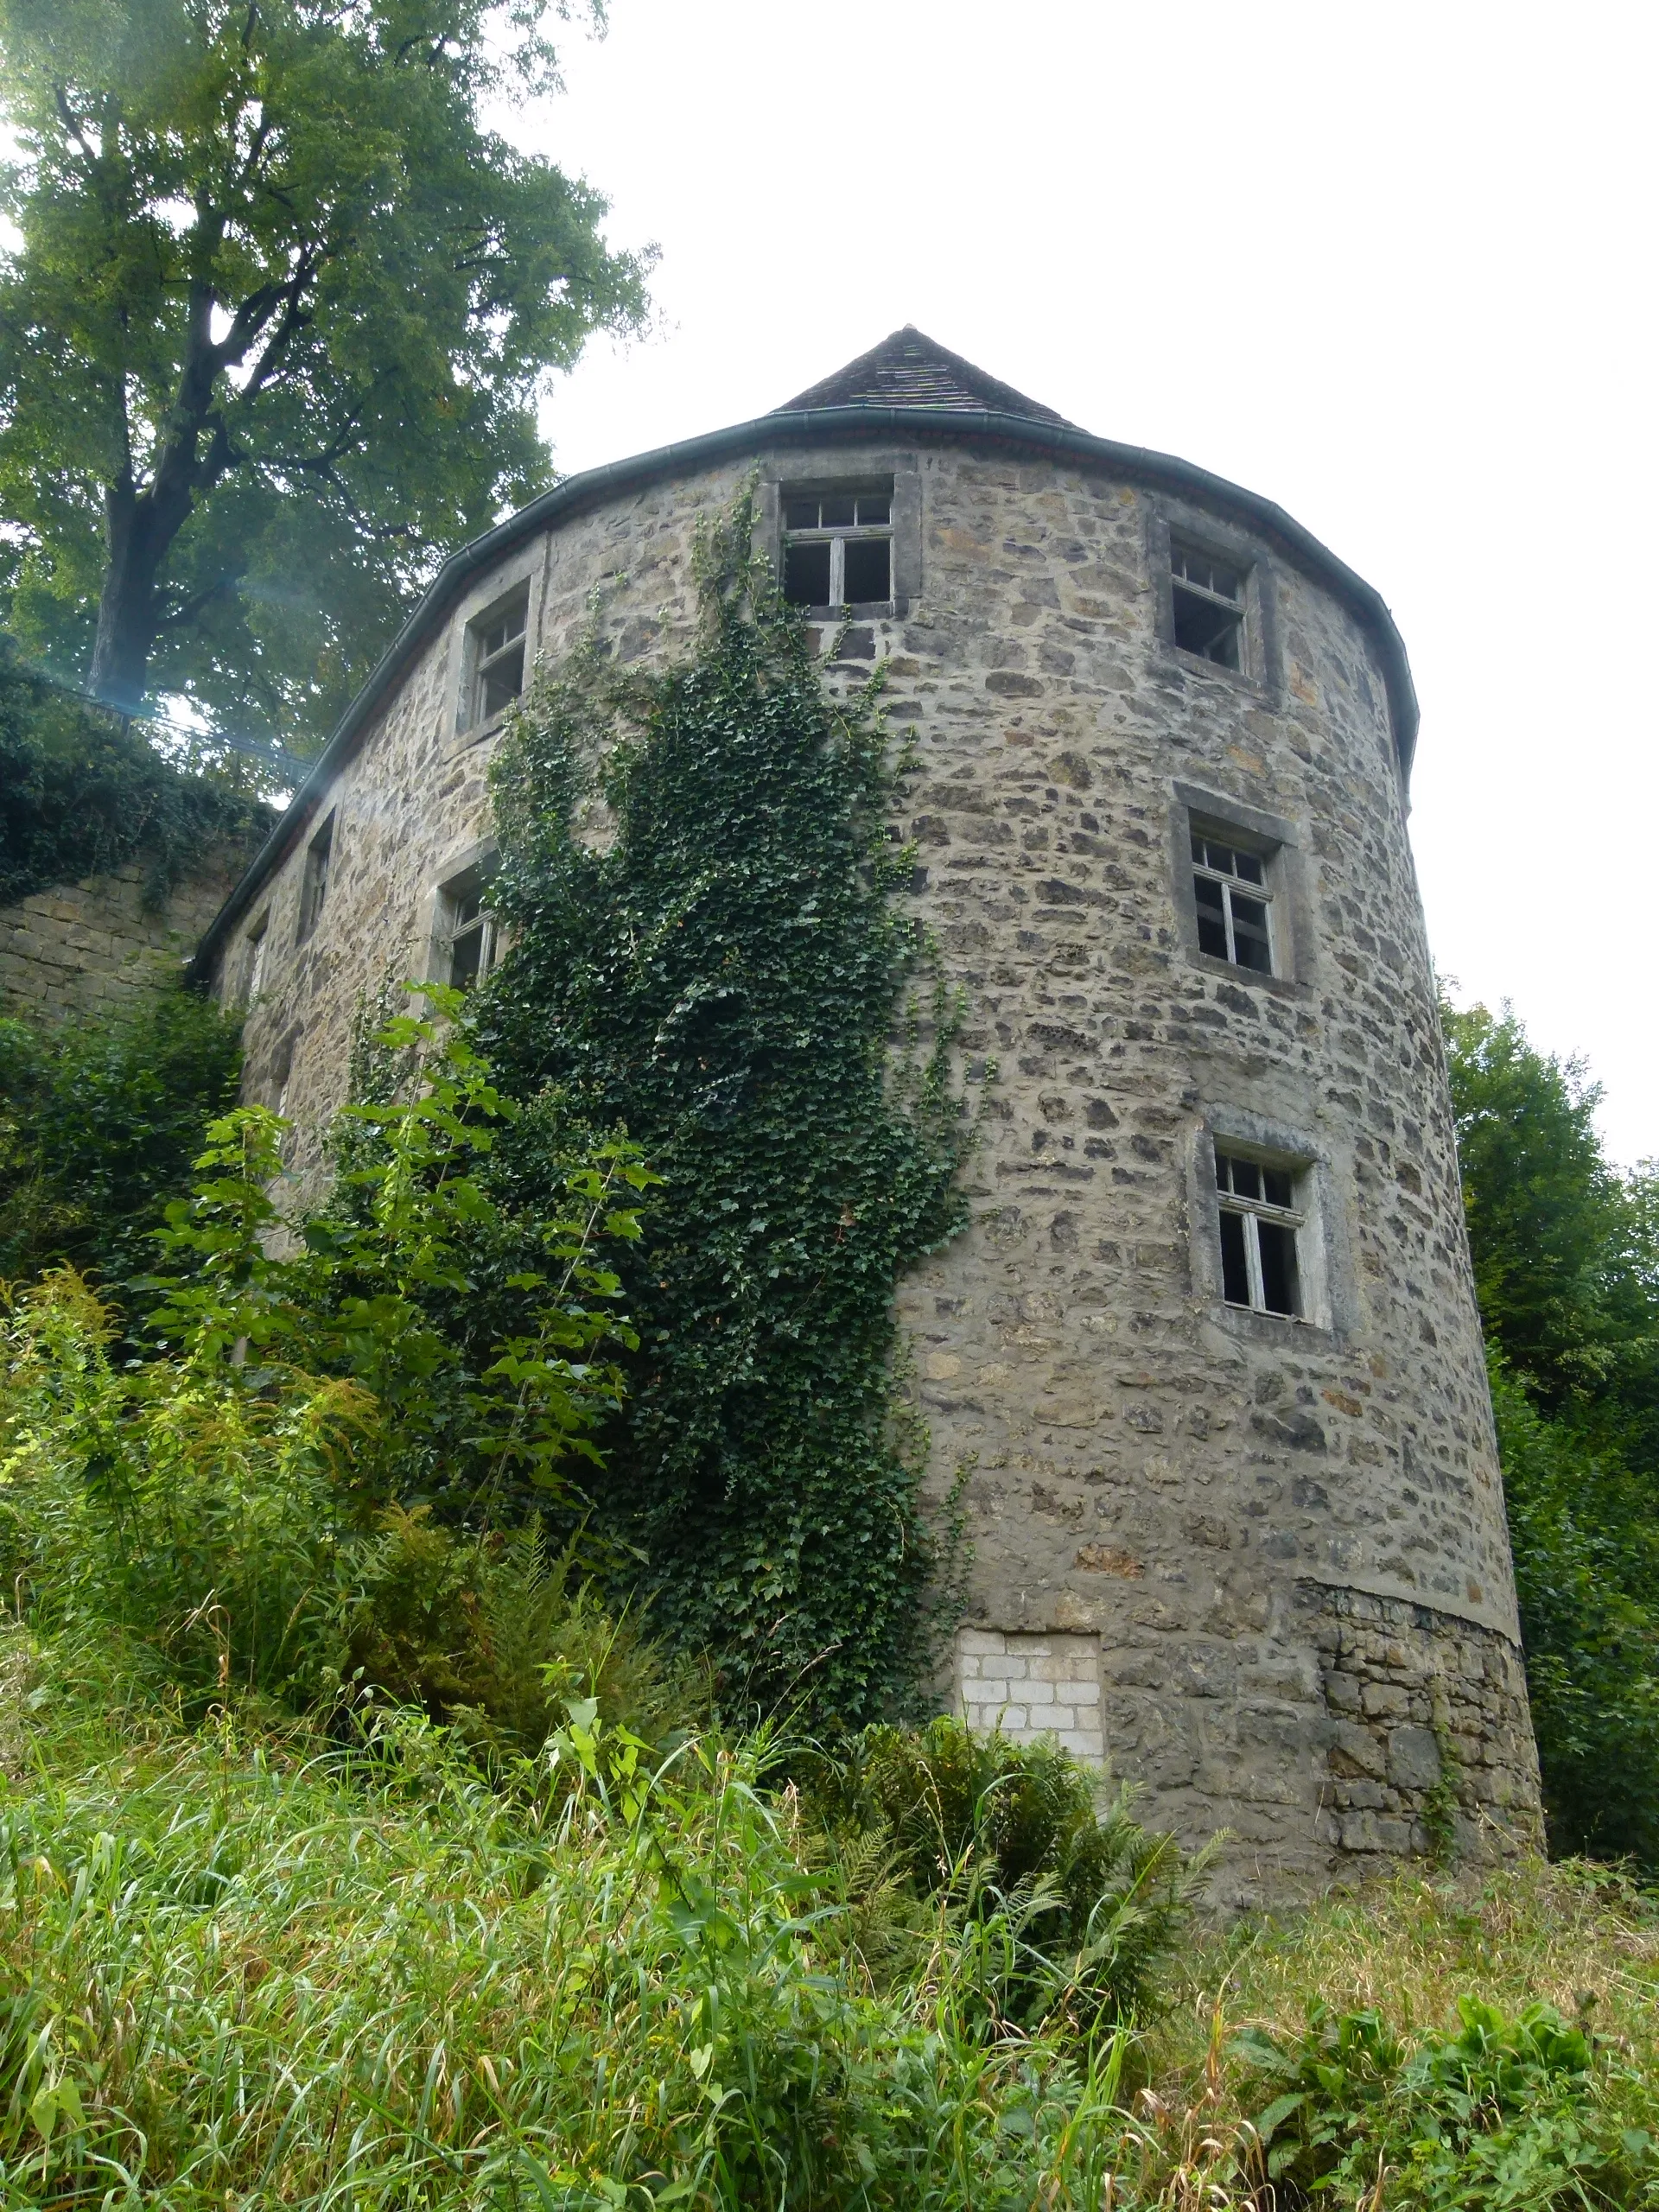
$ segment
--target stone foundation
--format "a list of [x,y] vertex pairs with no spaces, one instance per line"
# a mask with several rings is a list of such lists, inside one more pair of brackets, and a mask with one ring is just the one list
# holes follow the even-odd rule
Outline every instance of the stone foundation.
[[1330,1732],[1319,1834],[1343,1862],[1357,1871],[1381,1870],[1398,1856],[1431,1852],[1435,1802],[1440,1799],[1453,1822],[1457,1858],[1491,1860],[1543,1846],[1538,1778],[1521,1653],[1505,1637],[1412,1603],[1342,1589],[1307,1592],[1319,1609],[1313,1624]]

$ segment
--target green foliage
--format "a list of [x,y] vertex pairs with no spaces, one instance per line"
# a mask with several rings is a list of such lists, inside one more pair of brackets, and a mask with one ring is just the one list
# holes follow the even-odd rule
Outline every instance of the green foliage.
[[1313,2195],[1336,2204],[1389,2203],[1401,2208],[1623,2207],[1651,2202],[1659,2189],[1659,2141],[1644,2127],[1630,2127],[1621,2089],[1634,2089],[1651,2114],[1651,2088],[1614,2059],[1601,2069],[1585,2026],[1568,2024],[1550,2005],[1533,2002],[1514,2017],[1466,1995],[1458,2002],[1459,2031],[1407,2044],[1373,2011],[1335,2014],[1316,2004],[1300,2039],[1288,2043],[1260,2030],[1245,2030],[1235,2047],[1273,2096],[1256,2116],[1270,2180],[1295,2204]]
[[[550,1684],[537,1670],[568,1658],[554,1631],[574,1611],[569,1563],[554,1573],[534,1531],[502,1538],[490,1526],[490,1502],[514,1484],[569,1504],[568,1462],[597,1457],[588,1432],[617,1402],[620,1378],[602,1351],[631,1338],[597,1246],[639,1234],[630,1200],[653,1179],[623,1142],[613,1140],[565,1164],[556,1213],[507,1217],[470,1172],[506,1108],[461,1035],[404,1018],[387,1027],[387,1046],[415,1060],[409,1096],[350,1109],[370,1141],[348,1183],[356,1210],[306,1222],[303,1241],[276,1236],[282,1122],[260,1109],[240,1109],[211,1125],[194,1198],[172,1203],[160,1243],[177,1271],[134,1284],[151,1295],[151,1357],[113,1357],[109,1313],[73,1271],[61,1268],[15,1297],[0,1390],[0,1516],[11,1575],[25,1578],[40,1617],[79,1635],[112,1631],[133,1639],[189,1698],[251,1689],[302,1707],[379,1684],[447,1716],[461,1702],[507,1738],[531,1726],[530,1678],[544,1720]],[[468,1245],[512,1249],[507,1332],[472,1361],[423,1302],[467,1293]],[[393,1509],[452,1484],[482,1524],[464,1537]]]
[[185,1190],[208,1122],[234,1103],[240,1071],[239,1026],[204,999],[181,989],[159,991],[126,1007],[38,1031],[22,1021],[0,1019],[0,1280],[30,1277],[66,1261],[117,1286],[154,1262],[153,1237],[168,1204]]
[[1659,1866],[1659,1184],[1650,1169],[1623,1177],[1606,1163],[1592,1122],[1599,1094],[1578,1066],[1536,1052],[1514,1014],[1446,1008],[1443,1012],[1478,1296],[1494,1358],[1493,1394],[1505,1480],[1531,1700],[1552,1845],[1556,1850],[1631,1854],[1648,1868]]
[[110,872],[137,858],[144,865],[146,900],[156,906],[186,869],[214,848],[244,849],[249,858],[272,820],[267,810],[221,778],[184,773],[115,716],[87,705],[22,668],[10,639],[0,633],[0,784],[6,803],[0,813],[0,906],[14,904],[41,890]]
[[[896,776],[872,690],[839,702],[827,696],[801,625],[750,556],[753,514],[746,499],[705,533],[701,553],[702,632],[690,657],[654,676],[615,669],[590,645],[533,691],[503,747],[495,779],[503,859],[494,895],[512,947],[477,1002],[478,1031],[506,1090],[525,1097],[550,1082],[594,1128],[624,1124],[664,1178],[639,1247],[619,1264],[641,1341],[599,1507],[605,1524],[649,1554],[654,1623],[684,1648],[713,1650],[737,1695],[808,1699],[850,1722],[875,1714],[917,1668],[931,1552],[916,1510],[917,1467],[890,1421],[893,1284],[903,1268],[955,1230],[962,1211],[951,1181],[969,1128],[946,1080],[954,1010],[939,992],[924,1009],[909,995],[927,950],[918,925],[895,905],[912,866],[886,826]],[[509,1186],[535,1187],[539,1134],[522,1122],[499,1150]],[[597,791],[616,830],[605,849],[574,833],[575,810]]]
[[811,1796],[846,1851],[852,1837],[876,1836],[887,1853],[887,1866],[916,1897],[947,1900],[969,1921],[992,1926],[1003,1948],[988,1989],[997,2016],[1033,2024],[1066,2017],[1086,2025],[1145,2015],[1191,1916],[1210,1854],[1189,1860],[1170,1836],[1147,1832],[1131,1817],[1127,1791],[1101,1816],[1098,1779],[1052,1744],[1017,1745],[999,1733],[982,1737],[950,1718],[938,1718],[920,1731],[881,1725],[864,1732],[844,1760],[829,1765]]
[[0,200],[19,238],[0,269],[0,506],[16,524],[4,580],[11,623],[37,658],[130,707],[149,689],[188,696],[215,722],[309,749],[356,690],[437,560],[552,480],[534,408],[550,371],[571,365],[591,332],[639,327],[646,260],[609,251],[600,232],[607,202],[542,157],[516,150],[487,116],[556,88],[546,0],[507,9],[463,0],[4,0],[0,14],[7,118],[19,149]]
[[[1576,1062],[1562,1063],[1534,1049],[1513,1012],[1497,1017],[1480,1006],[1443,1012],[1466,1209],[1480,1306],[1489,1338],[1541,1407],[1550,1414],[1569,1409],[1606,1433],[1609,1421],[1627,1427],[1659,1403],[1659,1249],[1654,1243],[1655,1178],[1643,1173],[1626,1179],[1606,1163],[1592,1120],[1600,1095]],[[1637,1441],[1659,1467],[1659,1427],[1645,1425]]]
[[1502,1366],[1494,1366],[1492,1385],[1525,1643],[1529,1700],[1539,1749],[1550,1835],[1557,1848],[1636,1859],[1645,1869],[1659,1866],[1659,1525],[1651,1484],[1561,1421],[1545,1419]]

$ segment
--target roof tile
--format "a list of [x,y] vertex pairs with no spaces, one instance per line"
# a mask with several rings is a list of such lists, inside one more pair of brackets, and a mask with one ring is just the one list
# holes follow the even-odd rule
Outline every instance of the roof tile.
[[860,357],[772,411],[781,414],[863,404],[1012,414],[1053,423],[1065,423],[1058,412],[1030,399],[934,341],[908,324]]

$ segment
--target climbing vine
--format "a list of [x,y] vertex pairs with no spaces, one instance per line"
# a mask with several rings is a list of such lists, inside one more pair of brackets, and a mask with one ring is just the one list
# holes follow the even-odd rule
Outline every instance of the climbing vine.
[[[597,1497],[598,1514],[647,1558],[658,1630],[717,1655],[737,1694],[858,1719],[887,1705],[922,1661],[931,1550],[917,1505],[921,1451],[893,1415],[893,1291],[899,1274],[960,1224],[953,1176],[972,1127],[948,1079],[955,1017],[919,923],[901,904],[913,860],[887,828],[898,775],[874,681],[847,699],[830,696],[803,626],[751,556],[753,515],[747,497],[706,524],[698,541],[701,630],[688,658],[655,674],[618,670],[596,635],[532,690],[503,746],[495,776],[502,859],[495,901],[512,947],[474,1008],[479,1038],[505,1088],[526,1099],[548,1088],[596,1128],[622,1123],[665,1181],[623,1267],[626,1301],[641,1339]],[[497,1173],[536,1176],[533,1114],[504,1139]]]

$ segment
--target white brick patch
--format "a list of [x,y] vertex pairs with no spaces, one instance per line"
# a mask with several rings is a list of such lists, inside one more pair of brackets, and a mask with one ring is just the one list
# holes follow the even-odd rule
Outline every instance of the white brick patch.
[[1104,1764],[1097,1638],[1058,1633],[1042,1635],[966,1629],[958,1634],[956,1675],[958,1710],[969,1726],[988,1732],[997,1728],[1018,1742],[1052,1737],[1083,1759]]

